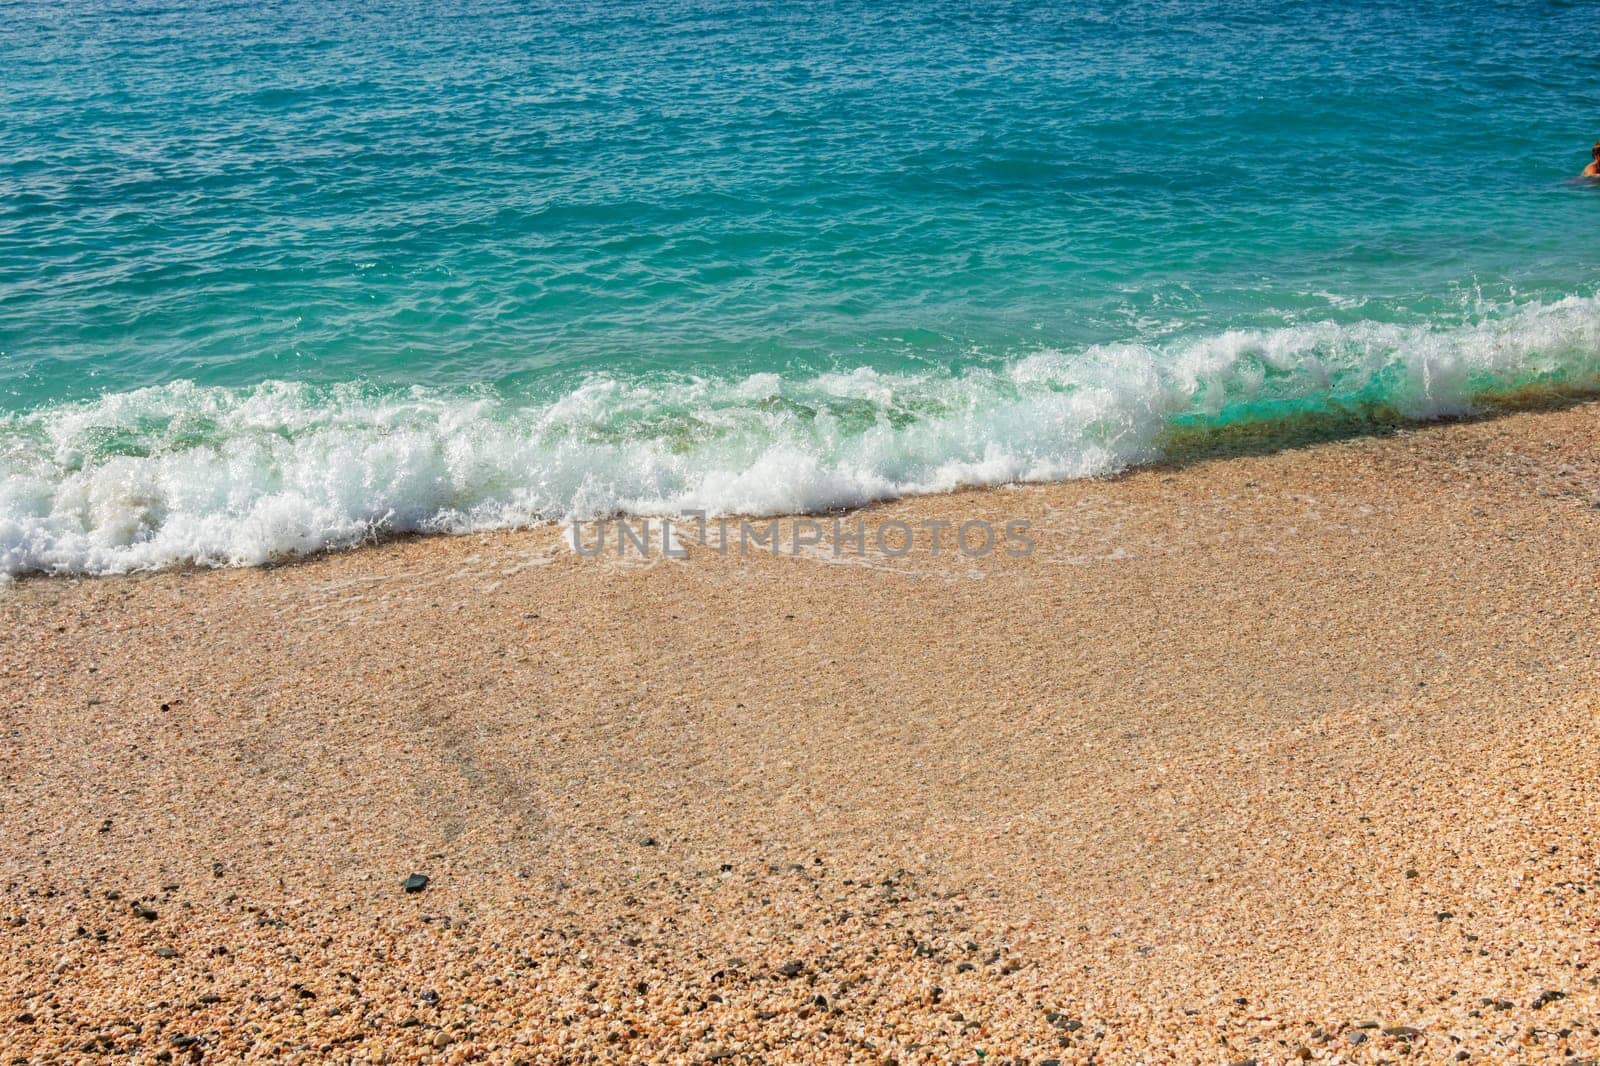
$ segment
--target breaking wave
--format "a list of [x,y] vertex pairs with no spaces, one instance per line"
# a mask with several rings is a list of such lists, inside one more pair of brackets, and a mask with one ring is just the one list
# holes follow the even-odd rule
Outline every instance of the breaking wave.
[[405,532],[460,532],[621,513],[767,514],[813,512],[959,487],[1097,476],[1160,458],[1163,437],[1176,425],[1225,426],[1322,412],[1421,419],[1468,412],[1486,392],[1544,383],[1586,389],[1600,384],[1600,298],[1575,296],[1554,302],[1506,307],[1460,325],[1315,322],[1273,329],[1232,330],[1182,342],[1110,344],[1073,351],[1037,351],[959,371],[886,372],[863,369],[788,376],[589,376],[564,393],[283,382],[233,389],[181,382],[0,416],[0,572],[113,573],[183,564],[249,565]]

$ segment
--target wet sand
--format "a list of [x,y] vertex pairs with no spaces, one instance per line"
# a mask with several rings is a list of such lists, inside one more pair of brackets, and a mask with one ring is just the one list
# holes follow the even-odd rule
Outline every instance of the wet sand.
[[1029,521],[1032,555],[870,554],[729,557],[692,545],[686,560],[581,558],[553,530],[406,540],[269,569],[16,581],[0,590],[0,1062],[201,1060],[698,1063],[1579,1062],[1600,1055],[1600,726],[1600,405],[1578,406],[1143,470],[1118,479],[926,497],[867,509],[865,521]]

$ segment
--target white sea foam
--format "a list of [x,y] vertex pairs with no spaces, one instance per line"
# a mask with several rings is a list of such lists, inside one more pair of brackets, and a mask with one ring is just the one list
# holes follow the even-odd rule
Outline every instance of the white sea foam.
[[1555,303],[1519,307],[1447,329],[1366,322],[1231,331],[1181,343],[1104,345],[1074,352],[1043,351],[965,373],[888,374],[865,369],[795,378],[764,374],[735,379],[593,377],[560,397],[535,400],[482,390],[394,389],[273,382],[246,389],[203,388],[183,382],[0,417],[0,572],[126,572],[177,564],[246,565],[407,531],[463,531],[617,513],[790,513],[822,510],[964,486],[1079,477],[1112,472],[1156,457],[1162,431],[1180,416],[1227,421],[1311,409],[1384,404],[1413,419],[1465,412],[1477,391],[1551,378],[1586,387],[1600,383],[1600,299],[1575,296]]

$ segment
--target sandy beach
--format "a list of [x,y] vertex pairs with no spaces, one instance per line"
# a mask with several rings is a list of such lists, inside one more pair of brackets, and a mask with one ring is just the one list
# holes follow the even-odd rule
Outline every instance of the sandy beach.
[[1033,553],[723,556],[694,544],[682,560],[579,556],[554,529],[403,540],[271,568],[12,581],[0,593],[0,1047],[4,1062],[166,1061],[736,1063],[1579,1062],[1600,1056],[1599,730],[1600,405],[1588,404],[1172,464],[1109,479],[909,499],[865,510],[864,521],[1027,521]]

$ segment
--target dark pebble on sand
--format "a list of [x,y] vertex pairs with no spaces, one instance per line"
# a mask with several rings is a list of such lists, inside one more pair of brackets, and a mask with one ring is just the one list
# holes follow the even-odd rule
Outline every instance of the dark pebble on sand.
[[18,1024],[29,1025],[34,1024],[36,1020],[35,1015],[30,1012],[22,1012],[16,1016],[15,1020]]
[[798,976],[804,969],[804,963],[798,960],[793,960],[783,964],[777,968],[776,972],[778,976],[789,978]]
[[404,892],[412,894],[421,892],[429,885],[430,879],[426,874],[414,873],[405,879],[402,886]]
[[136,902],[131,905],[132,913],[137,917],[149,921],[154,921],[158,916],[156,911]]
[[1387,1036],[1408,1040],[1421,1035],[1421,1030],[1407,1026],[1395,1026],[1385,1028],[1381,1031]]
[[154,948],[152,953],[157,957],[165,959],[169,959],[178,957],[179,953],[174,949],[168,946],[162,945]]
[[1357,1030],[1348,1034],[1348,1040],[1353,1045],[1359,1045],[1367,1041],[1368,1038],[1365,1032]]
[[657,845],[655,838],[647,836],[641,839],[639,843],[644,847],[653,847]]

